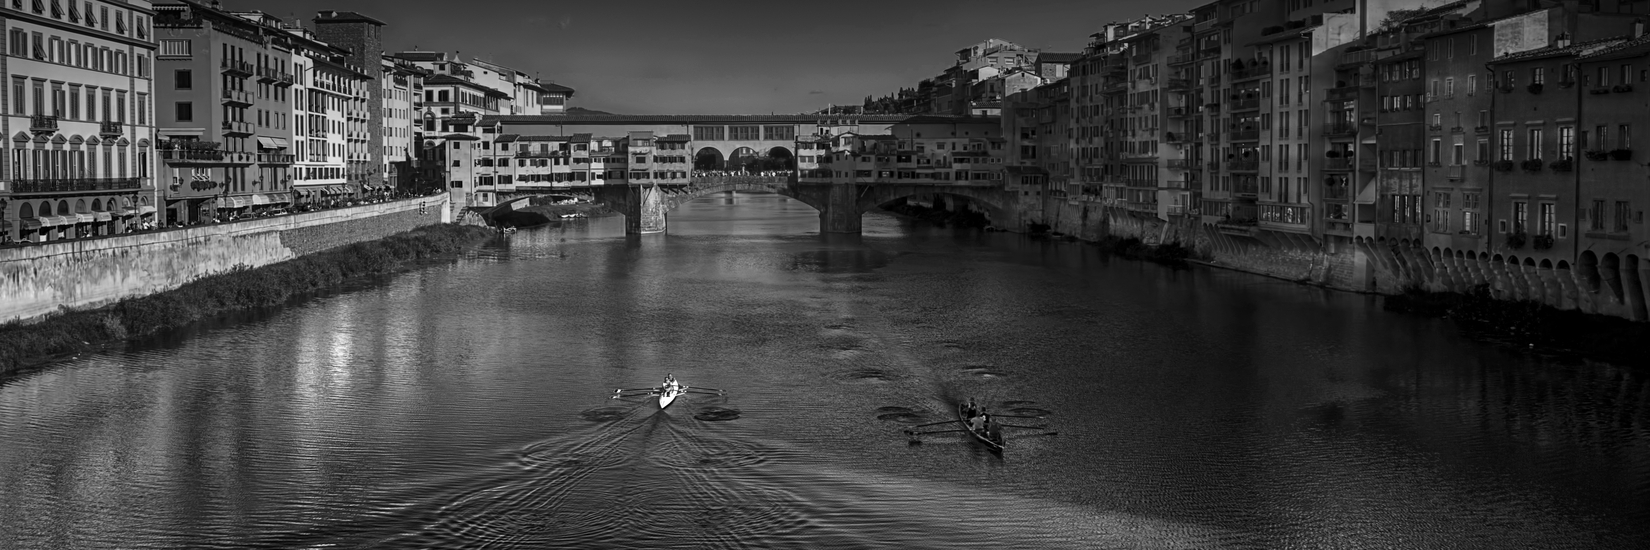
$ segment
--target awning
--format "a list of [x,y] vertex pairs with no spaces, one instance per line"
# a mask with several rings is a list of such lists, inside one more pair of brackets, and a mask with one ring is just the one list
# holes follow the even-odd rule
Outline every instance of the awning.
[[43,216],[39,218],[41,221],[41,225],[47,227],[53,227],[65,225],[70,225],[73,223],[69,217],[65,216]]
[[112,220],[112,216],[110,212],[98,212],[94,213],[94,220],[97,222],[107,222]]
[[251,199],[251,204],[256,206],[257,205],[264,205],[269,204],[269,200],[267,196],[263,194],[254,194]]
[[144,205],[139,207],[138,212],[141,214],[146,215],[155,213],[156,210],[154,206],[150,205]]
[[41,228],[43,225],[41,220],[37,218],[30,218],[21,220],[22,228],[26,230],[33,230]]
[[229,197],[226,197],[227,206],[220,206],[227,208],[245,208],[252,205],[252,201],[250,197],[246,196],[233,196]]
[[265,195],[270,204],[282,204],[291,202],[291,193],[274,193]]
[[289,146],[286,139],[277,137],[263,137],[261,136],[256,138],[261,149],[285,149]]
[[95,221],[95,216],[89,213],[78,213],[74,215],[74,223],[91,223]]
[[125,216],[132,216],[138,213],[137,209],[132,207],[127,207],[120,212],[120,215]]

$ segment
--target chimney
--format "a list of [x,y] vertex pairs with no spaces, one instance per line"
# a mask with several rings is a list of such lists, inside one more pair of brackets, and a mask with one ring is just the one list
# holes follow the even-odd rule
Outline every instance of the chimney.
[[1642,18],[1634,22],[1633,27],[1633,38],[1637,39],[1643,36],[1645,32],[1645,22]]

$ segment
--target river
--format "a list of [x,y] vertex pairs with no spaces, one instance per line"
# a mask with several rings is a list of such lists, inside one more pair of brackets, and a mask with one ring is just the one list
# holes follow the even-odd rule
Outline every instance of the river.
[[[875,213],[867,216],[863,238],[821,238],[813,209],[775,195],[702,198],[671,213],[669,234],[626,238],[621,218],[596,219],[503,236],[462,258],[0,381],[0,548],[1634,548],[1650,542],[1650,389],[1641,370],[1544,358],[1466,339],[1447,322],[1383,312],[1377,299],[1218,270],[1181,271],[1109,257],[1086,245],[915,224]],[[952,432],[909,442],[904,427],[949,419],[955,403],[973,397],[995,409],[1047,417],[1010,420],[1046,428],[1011,429],[1000,457]],[[727,393],[685,397],[663,411],[645,399],[611,400],[613,389],[656,385],[666,374]]]

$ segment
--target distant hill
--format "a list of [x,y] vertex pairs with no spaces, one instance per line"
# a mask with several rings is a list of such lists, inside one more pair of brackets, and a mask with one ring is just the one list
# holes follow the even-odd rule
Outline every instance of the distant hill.
[[566,114],[581,115],[613,115],[614,113],[584,108],[574,106],[576,107],[569,107],[565,110]]

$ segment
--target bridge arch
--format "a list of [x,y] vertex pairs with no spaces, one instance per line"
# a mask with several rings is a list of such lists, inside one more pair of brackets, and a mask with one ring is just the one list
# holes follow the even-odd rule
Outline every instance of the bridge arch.
[[695,153],[694,162],[694,169],[698,171],[718,171],[725,170],[727,165],[727,159],[721,150],[714,147],[702,147]]

